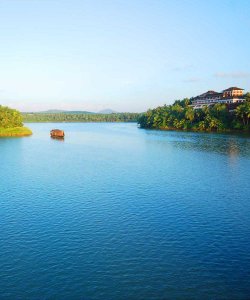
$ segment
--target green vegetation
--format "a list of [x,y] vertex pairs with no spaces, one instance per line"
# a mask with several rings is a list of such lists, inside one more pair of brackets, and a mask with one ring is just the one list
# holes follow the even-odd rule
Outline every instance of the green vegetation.
[[25,127],[16,127],[14,128],[0,128],[0,137],[7,137],[16,136],[14,137],[28,136],[32,134],[32,132],[29,128]]
[[190,105],[191,104],[190,100],[186,98],[182,100],[175,101],[173,105],[165,105],[148,111],[140,116],[138,122],[141,128],[146,128],[172,130],[183,130],[206,131],[220,131],[241,130],[250,131],[250,95],[249,93],[245,95],[246,102],[238,105],[235,110],[229,111],[227,104],[216,104],[209,107],[205,106],[201,109],[194,110]]
[[64,112],[66,113],[23,113],[23,116],[24,122],[137,122],[139,114],[135,113],[114,113],[110,114],[80,113],[68,113]]
[[21,113],[16,110],[8,108],[9,107],[0,106],[0,137],[15,136],[19,137],[22,136],[27,136],[32,134],[31,130],[25,127],[23,127],[23,119]]

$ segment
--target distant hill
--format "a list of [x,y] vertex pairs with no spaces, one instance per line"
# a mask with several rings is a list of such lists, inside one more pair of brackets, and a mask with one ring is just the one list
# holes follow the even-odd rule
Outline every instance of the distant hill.
[[76,114],[105,114],[105,115],[117,113],[115,114],[119,113],[118,112],[111,109],[104,109],[97,112],[81,111],[72,111],[56,109],[50,109],[50,110],[35,112],[22,112],[22,114]]
[[104,109],[98,112],[100,114],[108,114],[117,113],[117,112],[111,109]]
[[33,114],[31,113],[38,114],[95,114],[94,112],[84,111],[69,111],[65,110],[51,109],[51,110],[36,112],[23,112],[23,114]]
[[39,113],[64,113],[65,111],[66,110],[52,109],[50,110],[49,110],[38,112]]

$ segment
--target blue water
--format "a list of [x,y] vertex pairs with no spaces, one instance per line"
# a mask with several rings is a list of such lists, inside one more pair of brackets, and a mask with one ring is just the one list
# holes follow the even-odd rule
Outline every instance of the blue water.
[[[27,138],[0,138],[0,299],[127,299],[250,299],[250,138],[245,136],[217,134],[151,131],[138,129],[136,124],[29,124],[35,134]],[[49,131],[53,128],[65,129],[66,136],[64,141],[50,139]]]

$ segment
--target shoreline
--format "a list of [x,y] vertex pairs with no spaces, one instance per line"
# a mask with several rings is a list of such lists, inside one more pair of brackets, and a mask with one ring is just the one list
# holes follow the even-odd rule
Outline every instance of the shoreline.
[[13,128],[0,128],[0,137],[23,137],[32,135],[32,131],[27,127],[15,127]]
[[204,130],[186,129],[168,128],[152,128],[140,127],[140,126],[137,128],[141,129],[150,130],[167,131],[187,132],[198,133],[210,133],[227,134],[241,134],[250,136],[250,131],[248,130],[238,130],[234,129],[216,130]]
[[28,121],[24,120],[23,122],[27,124],[44,123],[137,123],[137,121]]

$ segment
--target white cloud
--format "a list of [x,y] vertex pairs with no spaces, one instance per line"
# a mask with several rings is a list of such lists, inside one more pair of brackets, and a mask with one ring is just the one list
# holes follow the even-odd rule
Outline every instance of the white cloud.
[[215,77],[220,78],[246,78],[250,77],[250,73],[248,72],[218,72],[214,74]]

